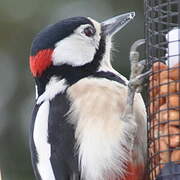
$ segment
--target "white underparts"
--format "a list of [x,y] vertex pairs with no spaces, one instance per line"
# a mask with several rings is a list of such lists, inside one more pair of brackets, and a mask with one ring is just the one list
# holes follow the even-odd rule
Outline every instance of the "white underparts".
[[52,77],[49,82],[46,86],[45,92],[38,98],[37,103],[38,104],[42,103],[44,101],[48,100],[52,100],[57,94],[62,93],[64,92],[67,87],[67,85],[65,79],[61,79],[61,80],[56,77]]
[[[137,125],[136,122],[139,123],[140,130],[137,133],[141,132],[145,134],[145,110],[143,102],[135,101],[135,111],[137,119],[133,121],[125,121],[121,118],[126,104],[127,90],[128,88],[118,83],[103,79],[89,78],[85,78],[68,88],[67,92],[72,102],[70,113],[70,122],[76,126],[75,137],[77,140],[77,145],[79,149],[79,163],[83,179],[88,180],[93,180],[116,179],[112,177],[118,174],[118,175],[122,177],[126,171],[125,163],[131,160],[131,155],[130,153],[133,147],[133,142],[131,138],[135,137]],[[143,157],[142,150],[137,152],[139,158]],[[141,144],[143,144],[144,139],[140,133],[140,139],[142,138]],[[138,148],[141,147],[137,143]]]
[[33,137],[37,153],[38,157],[38,159],[37,168],[42,180],[55,180],[50,160],[51,152],[51,148],[49,143],[48,142],[48,124],[49,106],[49,101],[45,101],[39,108],[35,121],[34,128]]

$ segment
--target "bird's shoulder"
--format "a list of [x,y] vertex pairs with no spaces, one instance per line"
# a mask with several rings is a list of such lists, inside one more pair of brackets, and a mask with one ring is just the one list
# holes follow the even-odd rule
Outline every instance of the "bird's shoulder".
[[127,93],[127,81],[120,76],[111,72],[107,72],[99,71],[101,72],[97,72],[91,76],[84,78],[80,80],[71,86],[67,89],[67,95],[73,98],[85,96],[91,97],[94,96],[102,96],[103,98],[103,94],[107,99],[107,96],[111,97],[116,96],[120,96]]

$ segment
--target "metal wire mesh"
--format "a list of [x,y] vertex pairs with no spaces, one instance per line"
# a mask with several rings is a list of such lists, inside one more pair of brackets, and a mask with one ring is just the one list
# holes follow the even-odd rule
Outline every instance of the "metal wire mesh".
[[148,172],[150,180],[180,180],[180,0],[145,0],[145,24],[146,46],[147,63],[152,70],[152,72],[149,78],[148,89],[147,88],[148,96],[147,106],[148,112],[148,155],[149,163]]

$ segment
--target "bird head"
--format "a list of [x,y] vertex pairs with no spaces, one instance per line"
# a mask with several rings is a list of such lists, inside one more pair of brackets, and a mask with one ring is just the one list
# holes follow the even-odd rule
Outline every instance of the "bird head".
[[69,79],[69,83],[71,83],[80,77],[87,76],[98,70],[99,67],[104,59],[111,59],[104,57],[109,57],[110,53],[111,45],[111,37],[129,22],[135,15],[134,11],[130,13],[128,13],[114,17],[100,23],[90,18],[82,17],[77,17],[69,18],[48,26],[39,33],[37,35],[34,39],[32,44],[30,58],[30,69],[33,75],[38,82],[47,81],[53,76],[61,76],[62,78]]

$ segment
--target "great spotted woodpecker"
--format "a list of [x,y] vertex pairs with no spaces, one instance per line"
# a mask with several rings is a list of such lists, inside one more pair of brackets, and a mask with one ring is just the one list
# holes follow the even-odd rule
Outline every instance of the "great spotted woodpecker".
[[100,23],[90,18],[82,17],[75,17],[63,20],[47,27],[38,34],[33,41],[31,50],[30,61],[30,68],[36,83],[36,99],[32,117],[32,121],[30,133],[30,147],[34,172],[38,180],[143,180],[146,152],[146,113],[144,104],[140,94],[136,93],[134,101],[134,118],[128,119],[124,118],[124,114],[127,105],[126,100],[127,99],[128,83],[127,79],[112,68],[110,55],[111,49],[111,37],[134,18],[135,12],[120,15]]

